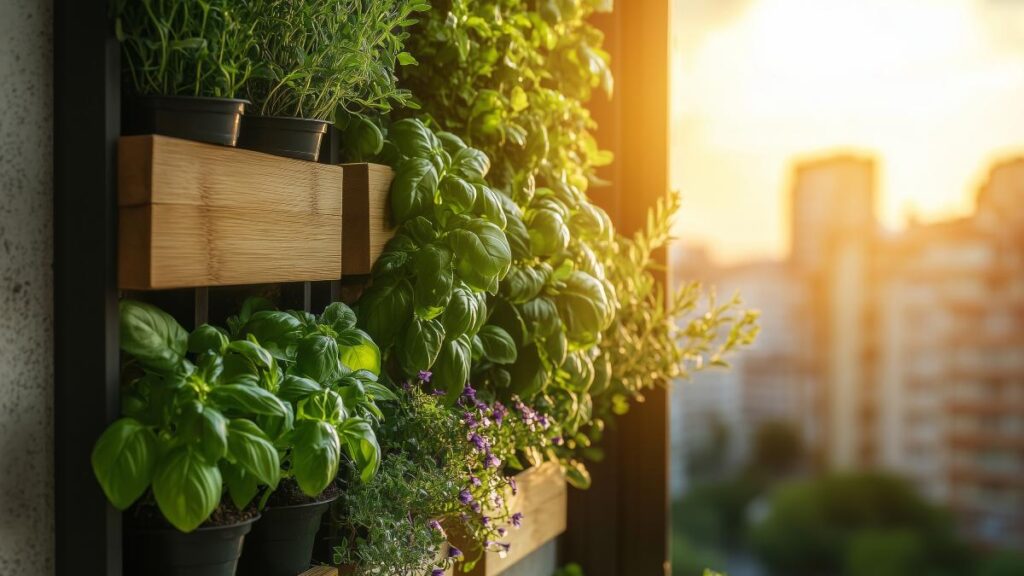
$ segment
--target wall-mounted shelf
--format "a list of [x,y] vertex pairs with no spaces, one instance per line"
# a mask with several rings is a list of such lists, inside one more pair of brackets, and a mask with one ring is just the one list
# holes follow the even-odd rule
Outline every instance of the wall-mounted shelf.
[[342,266],[342,199],[343,171],[341,167],[283,158],[255,152],[153,135],[121,137],[118,148],[119,252],[118,260],[119,288],[138,290],[339,279]]

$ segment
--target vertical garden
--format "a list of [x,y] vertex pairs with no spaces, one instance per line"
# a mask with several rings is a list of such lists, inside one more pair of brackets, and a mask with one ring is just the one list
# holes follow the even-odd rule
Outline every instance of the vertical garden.
[[[588,462],[602,459],[601,438],[646,390],[723,359],[755,336],[755,317],[733,301],[717,302],[693,283],[672,294],[657,280],[654,253],[667,243],[678,200],[666,194],[639,233],[624,237],[587,193],[603,184],[595,169],[615,161],[599,144],[587,105],[593,94],[615,95],[602,33],[587,20],[612,5],[608,0],[114,0],[109,15],[121,48],[124,135],[118,145],[121,414],[94,444],[93,473],[111,504],[125,512],[125,567],[128,574],[298,574],[313,564],[339,565],[343,574],[418,575],[467,572],[516,555],[517,535],[535,518],[530,503],[552,483],[588,489]],[[194,308],[181,307],[181,290],[195,290]]]

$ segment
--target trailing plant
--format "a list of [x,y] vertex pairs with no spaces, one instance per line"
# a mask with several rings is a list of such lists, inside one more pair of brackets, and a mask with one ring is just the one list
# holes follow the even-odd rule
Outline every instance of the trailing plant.
[[[218,508],[225,483],[236,506],[241,510],[249,504],[259,483],[274,489],[280,477],[279,454],[273,442],[292,421],[292,410],[265,387],[277,379],[273,357],[256,343],[244,340],[231,342],[219,331],[204,324],[190,335],[171,317],[152,305],[124,300],[121,304],[121,349],[126,355],[121,418],[110,425],[96,443],[91,457],[93,470],[106,496],[117,509],[127,509],[150,489],[161,514],[177,529],[188,532],[202,524]],[[234,479],[244,479],[254,490],[240,490]]]
[[277,311],[263,299],[250,299],[245,302],[239,315],[227,320],[232,336],[262,342],[274,364],[280,367],[279,377],[269,390],[291,407],[295,415],[294,427],[283,436],[282,446],[285,450],[283,476],[294,480],[307,496],[316,497],[335,481],[344,453],[353,461],[358,479],[368,482],[380,467],[380,450],[374,429],[383,415],[376,402],[397,400],[395,394],[377,380],[380,370],[380,351],[368,335],[355,327],[356,316],[344,303],[331,303],[319,317],[302,311]]
[[261,115],[298,117],[325,120],[332,119],[338,109],[354,112],[365,110],[387,111],[394,104],[409,105],[409,91],[397,88],[394,71],[397,65],[416,63],[414,59],[401,49],[407,34],[403,29],[416,22],[415,13],[430,9],[426,0],[332,0],[324,2],[299,2],[291,0],[267,0],[262,2],[249,2],[247,12],[259,42],[251,57],[261,65],[245,85],[245,92]]
[[233,98],[249,79],[255,67],[252,58],[256,41],[251,23],[246,21],[244,5],[228,0],[112,0],[111,9],[115,22],[116,37],[121,44],[125,63],[124,70],[135,92],[142,95],[179,95]]

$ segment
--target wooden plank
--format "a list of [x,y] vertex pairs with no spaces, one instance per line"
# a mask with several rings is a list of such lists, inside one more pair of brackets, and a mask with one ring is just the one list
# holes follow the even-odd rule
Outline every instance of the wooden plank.
[[511,529],[503,541],[511,545],[507,557],[501,558],[497,552],[487,552],[484,557],[469,574],[473,576],[496,576],[503,573],[518,562],[566,531],[567,515],[567,485],[560,464],[548,462],[540,466],[532,468],[517,475],[518,495],[508,495],[508,500],[512,511],[523,513],[522,529]]
[[343,175],[341,167],[279,157],[247,150],[201,143],[156,135],[124,136],[119,141],[118,199],[120,207],[148,204],[183,204],[230,208],[244,208],[305,213],[340,215]]
[[378,164],[361,163],[344,165],[343,226],[344,233],[342,250],[343,276],[369,274],[374,263],[382,252],[386,244],[394,235],[395,231],[390,214],[389,192],[394,173],[390,167]]
[[119,246],[118,271],[120,288],[137,290],[323,280],[336,280],[341,277],[342,207],[343,168],[279,157],[249,151],[153,135],[121,137],[118,149]]
[[202,286],[214,286],[338,279],[341,273],[341,215],[309,214],[171,204],[121,207],[119,217],[119,284],[122,289],[144,290]]

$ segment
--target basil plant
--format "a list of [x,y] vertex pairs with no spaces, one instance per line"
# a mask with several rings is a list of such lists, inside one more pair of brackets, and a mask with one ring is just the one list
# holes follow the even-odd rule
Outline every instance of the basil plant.
[[110,425],[96,443],[91,457],[93,470],[106,496],[117,509],[127,509],[149,489],[161,513],[175,527],[187,533],[202,524],[219,505],[225,484],[236,506],[243,509],[254,497],[260,484],[274,489],[281,475],[279,453],[274,441],[293,425],[293,409],[269,390],[279,385],[279,372],[273,357],[255,342],[244,340],[230,342],[223,333],[205,324],[190,335],[170,316],[152,305],[124,300],[120,306],[121,348],[127,358],[124,374],[127,382],[122,393],[122,417]]
[[516,352],[509,335],[497,327],[482,332],[487,316],[487,295],[496,293],[512,262],[512,251],[507,236],[503,196],[486,185],[485,177],[491,163],[485,154],[464,144],[458,137],[445,132],[435,133],[418,119],[403,119],[390,125],[380,159],[396,168],[390,196],[392,214],[399,228],[374,266],[372,284],[357,303],[360,324],[385,351],[392,349],[395,366],[408,378],[429,369],[436,384],[444,390],[449,401],[455,400],[469,381],[471,364],[476,352],[488,355],[493,362],[514,362]]

